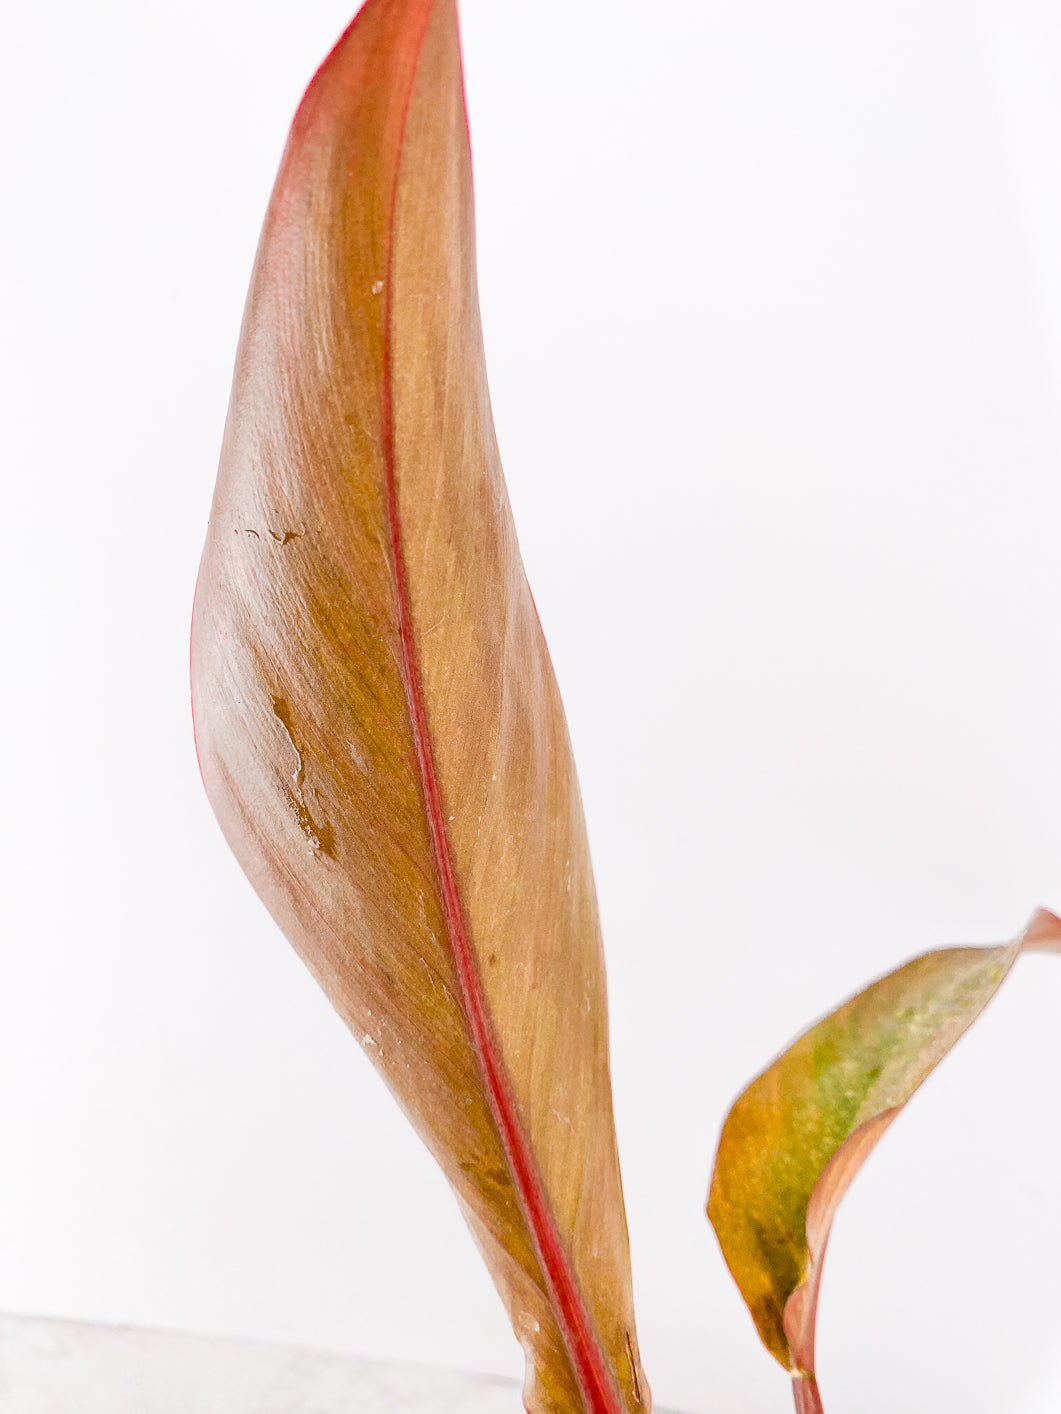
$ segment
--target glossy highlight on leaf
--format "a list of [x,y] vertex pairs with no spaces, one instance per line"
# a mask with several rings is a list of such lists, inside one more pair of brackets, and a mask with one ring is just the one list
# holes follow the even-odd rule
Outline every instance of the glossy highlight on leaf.
[[707,1208],[723,1253],[767,1349],[792,1373],[797,1410],[809,1414],[822,1409],[815,1379],[814,1341],[819,1285],[832,1218],[855,1173],[902,1107],[991,999],[1024,949],[1061,950],[1061,919],[1040,909],[1017,940],[1004,946],[951,948],[926,953],[876,982],[807,1031],[744,1091],[727,1115],[719,1143]]
[[604,977],[597,909],[579,793],[557,687],[519,555],[489,410],[476,292],[470,163],[454,0],[369,0],[314,79],[296,117],[267,214],[249,294],[194,615],[192,665],[196,736],[204,782],[223,831],[242,866],[441,1164],[490,1267],[527,1357],[526,1408],[534,1414],[649,1414],[633,1319],[627,1234],[612,1119]]

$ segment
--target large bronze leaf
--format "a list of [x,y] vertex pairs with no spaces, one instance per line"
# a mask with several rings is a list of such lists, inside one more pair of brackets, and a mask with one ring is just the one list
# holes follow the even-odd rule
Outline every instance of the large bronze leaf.
[[722,1129],[707,1208],[726,1261],[768,1350],[792,1373],[796,1406],[800,1414],[819,1414],[821,1407],[815,1373],[815,1325],[821,1273],[832,1219],[839,1203],[862,1163],[902,1107],[992,998],[1023,949],[1061,950],[1061,919],[1040,909],[1020,936],[1010,944],[985,948],[950,948],[924,954],[865,989],[805,1033],[752,1083],[733,1105]]
[[519,554],[491,423],[476,295],[471,179],[454,0],[369,0],[314,80],[297,114],[267,215],[249,295],[193,624],[193,688],[197,741],[206,789],[230,845],[259,892],[442,1164],[489,1264],[528,1359],[527,1410],[611,1414],[649,1409],[632,1316],[627,1235],[612,1120],[604,980],[597,911],[579,794],[560,699]]

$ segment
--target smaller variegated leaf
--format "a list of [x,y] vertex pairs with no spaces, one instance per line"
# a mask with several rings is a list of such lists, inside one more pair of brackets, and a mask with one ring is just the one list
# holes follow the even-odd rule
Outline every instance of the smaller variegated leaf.
[[817,1414],[822,1409],[815,1376],[815,1324],[822,1267],[833,1215],[858,1169],[902,1107],[992,998],[1023,950],[1061,950],[1061,918],[1039,909],[1019,938],[1003,946],[949,948],[924,954],[868,987],[806,1032],[746,1088],[730,1110],[722,1130],[706,1209],[724,1256],[767,1349],[792,1373],[798,1414]]

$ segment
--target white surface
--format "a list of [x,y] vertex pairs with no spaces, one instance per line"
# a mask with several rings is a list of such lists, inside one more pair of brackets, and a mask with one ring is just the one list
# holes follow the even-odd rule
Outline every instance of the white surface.
[[[1061,906],[1061,477],[1061,39],[1055,6],[1025,0],[909,3],[538,0],[533,6],[466,0],[463,13],[476,170],[484,321],[498,429],[526,560],[569,712],[591,831],[609,954],[617,1107],[645,1363],[658,1398],[694,1410],[762,1414],[788,1407],[785,1377],[759,1349],[700,1214],[717,1130],[731,1096],[794,1032],[849,991],[922,947],[1008,937],[1038,903]],[[4,470],[5,879],[0,938],[0,1308],[290,1341],[518,1376],[519,1354],[444,1184],[228,858],[195,776],[186,693],[187,624],[250,261],[287,125],[305,81],[349,16],[346,0],[189,0],[181,6],[63,0],[8,8],[0,57],[5,219],[0,229],[0,408]],[[827,1265],[820,1340],[823,1391],[836,1409],[1031,1413],[1061,1405],[1057,1093],[1061,968],[1032,958],[891,1134],[844,1206]]]
[[0,1316],[0,1398],[3,1408],[23,1414],[216,1414],[442,1414],[518,1414],[522,1407],[516,1383],[454,1372],[273,1345],[67,1322]]
[[516,1382],[457,1372],[260,1343],[0,1315],[0,1407],[23,1414],[219,1414],[415,1414],[517,1414],[523,1408]]

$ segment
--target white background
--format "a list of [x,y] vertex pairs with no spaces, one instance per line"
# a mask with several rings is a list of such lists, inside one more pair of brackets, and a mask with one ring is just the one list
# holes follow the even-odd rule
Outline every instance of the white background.
[[[1061,17],[1049,1],[677,0],[464,0],[463,21],[479,217],[481,289],[496,420],[526,561],[569,712],[590,827],[608,948],[616,1099],[644,1359],[659,1401],[689,1410],[771,1414],[789,1407],[785,1376],[760,1349],[701,1213],[718,1126],[734,1093],[800,1028],[873,975],[932,945],[1005,939],[1039,903],[1061,908]],[[0,1309],[264,1337],[518,1375],[519,1352],[447,1190],[379,1082],[246,885],[214,825],[196,775],[187,702],[187,630],[246,282],[273,175],[301,89],[349,17],[348,0],[11,1],[0,46],[3,188],[0,245],[4,783],[0,1035]],[[1032,957],[887,1138],[841,1210],[827,1268],[819,1341],[823,1391],[830,1410],[1044,1414],[1061,1406],[1060,966]]]

